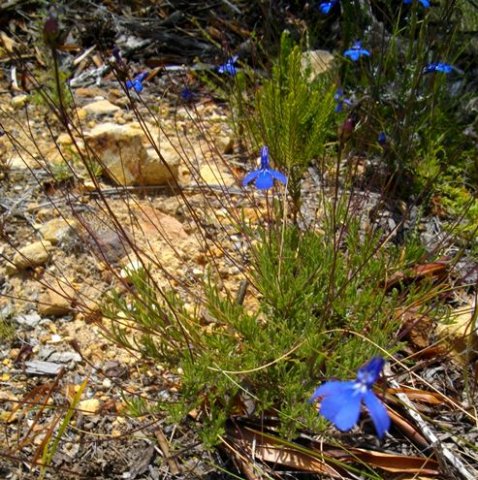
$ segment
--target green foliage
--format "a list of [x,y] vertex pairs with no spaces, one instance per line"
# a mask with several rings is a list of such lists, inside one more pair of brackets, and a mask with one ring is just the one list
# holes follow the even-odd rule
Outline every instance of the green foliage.
[[54,162],[50,167],[50,171],[52,176],[54,180],[57,184],[62,184],[71,181],[74,177],[74,173],[69,165],[64,161]]
[[4,341],[9,339],[12,337],[14,330],[12,326],[8,323],[7,323],[5,319],[0,315],[0,340]]
[[[425,185],[429,187],[437,183],[439,177],[451,163],[465,168],[469,161],[469,154],[465,152],[469,142],[463,133],[464,125],[462,110],[466,97],[461,90],[463,86],[461,73],[424,73],[425,65],[438,61],[453,64],[461,51],[456,36],[460,20],[453,8],[433,8],[426,12],[419,8],[397,8],[393,6],[384,7],[385,19],[379,41],[375,38],[368,38],[364,45],[371,50],[371,58],[355,63],[347,62],[341,71],[342,81],[348,95],[354,90],[356,102],[352,113],[358,120],[350,147],[355,151],[379,154],[387,166],[389,175],[395,177],[396,193],[406,197],[412,193],[422,192]],[[383,148],[377,144],[378,132],[386,132],[387,142]],[[348,16],[344,15],[342,19],[344,31],[348,31],[345,23],[350,23],[353,16],[351,11]]]
[[[478,199],[464,184],[452,179],[450,176],[444,176],[443,180],[437,188],[437,190],[441,204],[449,216],[449,229],[453,231],[454,235],[461,238],[462,243],[464,242],[471,247],[474,254],[478,256],[478,244],[476,237],[478,230]],[[459,219],[457,224],[455,219]]]
[[56,59],[50,61],[47,70],[40,75],[38,81],[40,86],[35,91],[32,97],[33,104],[43,108],[48,111],[59,111],[61,107],[68,108],[72,106],[73,102],[73,97],[67,82],[69,75],[67,72],[56,67]]
[[[280,428],[284,436],[291,438],[303,421],[313,429],[318,428],[316,414],[306,401],[321,378],[336,376],[344,378],[382,348],[392,353],[398,348],[393,336],[397,328],[395,308],[417,300],[423,292],[419,288],[405,300],[395,293],[386,291],[383,285],[390,263],[398,264],[400,257],[412,262],[421,252],[412,245],[412,255],[406,249],[383,245],[379,234],[362,235],[359,220],[349,218],[340,243],[332,241],[334,222],[324,222],[325,232],[303,231],[292,225],[256,230],[257,241],[251,251],[251,263],[246,272],[256,289],[259,301],[254,308],[247,308],[222,291],[211,274],[204,287],[205,298],[202,308],[207,325],[183,305],[176,294],[158,294],[146,270],[134,273],[130,280],[133,287],[127,296],[112,292],[104,309],[108,317],[118,319],[111,324],[111,337],[127,348],[174,371],[181,372],[181,385],[178,399],[172,405],[159,407],[176,418],[192,410],[205,412],[202,435],[208,446],[216,443],[223,432],[226,419],[236,414],[245,414],[244,405],[251,404],[255,417],[274,410],[281,420]],[[338,201],[335,213],[336,226],[345,219],[345,203]],[[132,401],[131,410],[137,414],[152,411],[150,407]],[[330,218],[334,204],[326,206]],[[363,334],[372,341],[364,341]]]
[[61,439],[65,433],[69,425],[77,407],[81,399],[81,397],[88,383],[86,378],[81,384],[76,392],[58,429],[58,431],[55,437],[52,441],[48,441],[43,448],[41,469],[40,476],[41,480],[45,478],[48,466],[50,466],[54,456],[58,449]]
[[[237,118],[243,125],[247,138],[252,138],[255,144],[253,148],[257,151],[261,145],[267,145],[273,160],[280,169],[287,172],[289,180],[288,189],[297,209],[300,197],[300,182],[304,172],[312,160],[316,159],[324,153],[324,143],[330,131],[331,118],[334,108],[332,77],[329,73],[314,74],[310,65],[303,64],[301,48],[293,44],[287,32],[283,32],[280,53],[272,68],[271,78],[265,80],[254,96],[254,109],[245,110],[244,104],[239,101],[235,101],[236,111],[240,108]],[[237,84],[241,93],[246,85],[243,78],[239,77]]]

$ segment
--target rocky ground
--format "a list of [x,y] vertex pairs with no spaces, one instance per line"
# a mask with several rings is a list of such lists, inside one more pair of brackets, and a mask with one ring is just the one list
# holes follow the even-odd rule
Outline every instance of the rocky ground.
[[[0,469],[4,479],[36,478],[34,465],[47,434],[65,414],[65,407],[85,380],[86,386],[76,415],[46,478],[166,478],[174,467],[179,477],[212,478],[208,472],[215,472],[216,455],[204,452],[191,430],[165,424],[157,416],[135,420],[125,417],[125,396],[138,394],[150,398],[174,395],[179,378],[159,365],[138,365],[136,357],[117,347],[104,337],[99,319],[101,298],[113,287],[118,288],[137,263],[130,241],[153,261],[167,266],[167,271],[190,285],[201,281],[207,264],[196,227],[179,195],[171,186],[173,176],[195,210],[200,211],[216,237],[237,244],[232,231],[220,234],[215,216],[221,214],[220,189],[231,188],[230,202],[242,203],[234,175],[240,172],[223,108],[206,96],[189,108],[179,101],[177,92],[164,96],[165,81],[150,82],[137,111],[152,122],[151,108],[160,113],[162,134],[154,124],[146,126],[155,141],[161,140],[160,149],[170,169],[163,167],[115,80],[107,78],[101,86],[73,90],[78,115],[85,130],[71,136],[59,130],[53,119],[51,132],[45,130],[44,109],[23,94],[1,96],[2,124],[8,134],[0,139],[4,166],[0,187],[2,232],[0,277],[1,281],[0,312],[15,331],[0,347],[2,370],[0,395],[2,428],[0,443],[7,447],[7,460]],[[85,141],[96,151],[106,169],[93,182],[77,157],[77,148],[83,153]],[[233,262],[223,259],[223,250],[217,249],[222,275],[233,291],[239,287]],[[112,222],[99,195],[100,190],[127,234],[127,240]],[[164,287],[171,281],[162,271],[155,278]],[[181,457],[179,464],[167,449],[169,445],[182,446],[172,453]],[[213,160],[218,156],[230,160],[232,168]],[[185,156],[194,163],[194,170],[183,161]],[[115,266],[120,277],[116,278],[109,265]],[[74,171],[65,166],[63,155]],[[190,118],[201,118],[200,125]]]

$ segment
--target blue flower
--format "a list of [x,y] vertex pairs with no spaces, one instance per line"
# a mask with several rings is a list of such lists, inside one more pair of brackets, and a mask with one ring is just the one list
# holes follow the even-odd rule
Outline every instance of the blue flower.
[[374,357],[358,370],[357,377],[355,381],[328,381],[316,389],[310,400],[311,402],[321,397],[320,413],[331,422],[340,430],[345,431],[349,430],[358,423],[362,401],[363,401],[369,412],[379,437],[383,438],[390,426],[390,419],[386,409],[372,390],[373,384],[377,381],[385,361],[379,357]]
[[355,62],[359,60],[361,56],[370,56],[370,52],[362,47],[361,41],[356,40],[353,44],[352,47],[344,52],[344,56],[349,58],[353,61]]
[[192,91],[189,87],[185,87],[181,90],[180,95],[181,99],[185,102],[187,102],[187,103],[192,101],[194,97],[194,93]]
[[237,69],[235,65],[239,57],[235,55],[226,60],[226,62],[218,67],[217,68],[218,73],[221,74],[227,74],[231,76],[235,76],[237,72]]
[[380,131],[377,138],[378,143],[383,146],[384,145],[385,145],[387,141],[387,137],[385,133],[386,132]]
[[[430,3],[429,0],[419,0],[420,4],[425,8],[429,8],[430,7]],[[409,5],[412,4],[413,0],[403,0],[403,4]]]
[[287,182],[287,177],[283,174],[271,168],[269,162],[269,151],[267,146],[263,146],[261,149],[261,163],[260,168],[249,173],[243,178],[242,186],[246,186],[255,179],[255,187],[261,190],[266,190],[272,187],[275,179],[285,185]]
[[349,107],[352,105],[352,101],[349,99],[344,97],[344,93],[342,88],[338,88],[334,96],[334,99],[336,103],[335,112],[338,113],[342,112],[344,104]]
[[435,62],[437,63],[432,63],[425,66],[423,70],[424,75],[425,74],[435,72],[439,72],[443,73],[448,74],[452,72],[457,69],[453,66],[449,64],[442,62]]
[[134,77],[133,80],[127,80],[126,83],[126,87],[128,90],[132,88],[138,93],[142,92],[143,88],[144,88],[142,84],[142,83],[147,76],[148,76],[148,72],[142,72]]
[[320,12],[321,13],[325,15],[329,14],[329,13],[334,6],[338,3],[338,0],[333,0],[331,1],[325,2],[321,2],[318,7],[318,8]]

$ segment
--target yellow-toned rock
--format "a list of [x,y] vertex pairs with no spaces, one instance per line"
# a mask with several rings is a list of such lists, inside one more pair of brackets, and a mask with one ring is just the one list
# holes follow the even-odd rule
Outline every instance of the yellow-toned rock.
[[444,323],[438,323],[436,330],[437,336],[452,347],[451,353],[454,359],[460,362],[466,362],[477,355],[474,352],[478,351],[478,338],[476,332],[476,325],[473,318],[474,306],[467,307],[456,309],[450,318]]
[[231,186],[235,184],[235,180],[233,176],[228,172],[224,169],[220,169],[217,165],[210,164],[200,167],[200,175],[203,181],[208,185],[216,185]]
[[69,220],[62,218],[57,218],[51,220],[40,227],[39,231],[43,238],[47,241],[54,245],[64,240],[70,236],[74,234],[75,227],[77,227],[77,221],[73,219]]
[[29,96],[25,94],[21,94],[23,95],[18,95],[12,98],[11,102],[14,109],[20,109],[22,108],[27,104],[29,100]]
[[[133,122],[126,125],[119,125],[115,123],[106,123],[95,126],[88,134],[88,144],[98,156],[107,175],[116,183],[122,185],[161,185],[177,177],[180,158],[175,149],[166,141],[160,143],[161,158],[148,142],[143,130],[138,122]],[[155,137],[155,131],[151,126],[153,139]]]
[[88,399],[80,401],[77,406],[77,410],[84,415],[94,415],[98,413],[100,409],[101,405],[100,401],[98,399],[92,398],[93,399]]
[[43,265],[50,259],[52,244],[47,241],[37,241],[20,249],[13,257],[13,263],[16,268],[20,270],[28,268],[31,268]]
[[98,100],[88,104],[83,107],[83,109],[87,114],[87,115],[96,117],[108,115],[112,115],[119,111],[120,111],[120,107],[117,106],[108,101],[109,100]]
[[311,50],[303,52],[301,60],[301,67],[302,71],[309,70],[309,81],[313,81],[318,75],[327,71],[331,69],[334,57],[329,51],[323,50]]
[[67,293],[62,293],[51,290],[49,290],[40,295],[38,303],[38,311],[40,315],[45,316],[60,316],[68,314],[72,309],[71,305],[73,298]]

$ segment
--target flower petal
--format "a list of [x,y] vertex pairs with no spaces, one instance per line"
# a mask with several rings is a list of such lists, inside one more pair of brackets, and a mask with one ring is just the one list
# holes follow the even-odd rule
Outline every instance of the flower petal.
[[247,185],[258,177],[261,171],[259,170],[254,170],[246,175],[243,180],[242,183],[243,186],[247,186]]
[[350,429],[357,423],[360,411],[362,395],[355,387],[356,383],[352,381],[347,382],[330,382],[335,384],[339,383],[341,385],[335,385],[335,393],[326,396],[321,402],[320,413],[331,422],[339,429],[344,431]]
[[324,2],[319,5],[320,12],[325,15],[329,13],[333,5],[333,2]]
[[310,401],[314,401],[321,397],[325,397],[337,394],[341,394],[344,391],[349,391],[353,387],[354,381],[329,381],[324,383],[316,389],[310,399]]
[[267,146],[262,146],[260,152],[260,156],[261,160],[260,161],[261,169],[268,169],[270,168],[269,159],[269,150]]
[[384,434],[389,430],[390,426],[390,418],[386,409],[382,402],[379,400],[373,391],[370,390],[365,393],[364,397],[364,402],[369,412],[373,422],[379,438],[383,438]]
[[359,52],[357,50],[349,49],[344,52],[344,56],[349,58],[354,62],[359,60],[360,56]]
[[[347,401],[342,400],[340,397],[333,399],[336,402],[340,402],[342,406],[335,416],[332,421],[337,428],[342,431],[347,431],[357,424],[359,418],[361,405],[362,395],[355,391],[354,394],[347,397]],[[332,400],[332,397],[329,398]]]
[[383,368],[385,362],[383,358],[379,357],[374,357],[360,368],[357,373],[357,381],[365,385],[369,390],[377,380]]
[[278,171],[271,169],[269,169],[268,172],[274,179],[284,184],[285,186],[287,183],[287,178],[285,175]]
[[258,189],[262,190],[266,190],[272,187],[273,185],[273,178],[271,175],[269,170],[259,170],[259,174],[257,177],[256,183],[255,184]]

